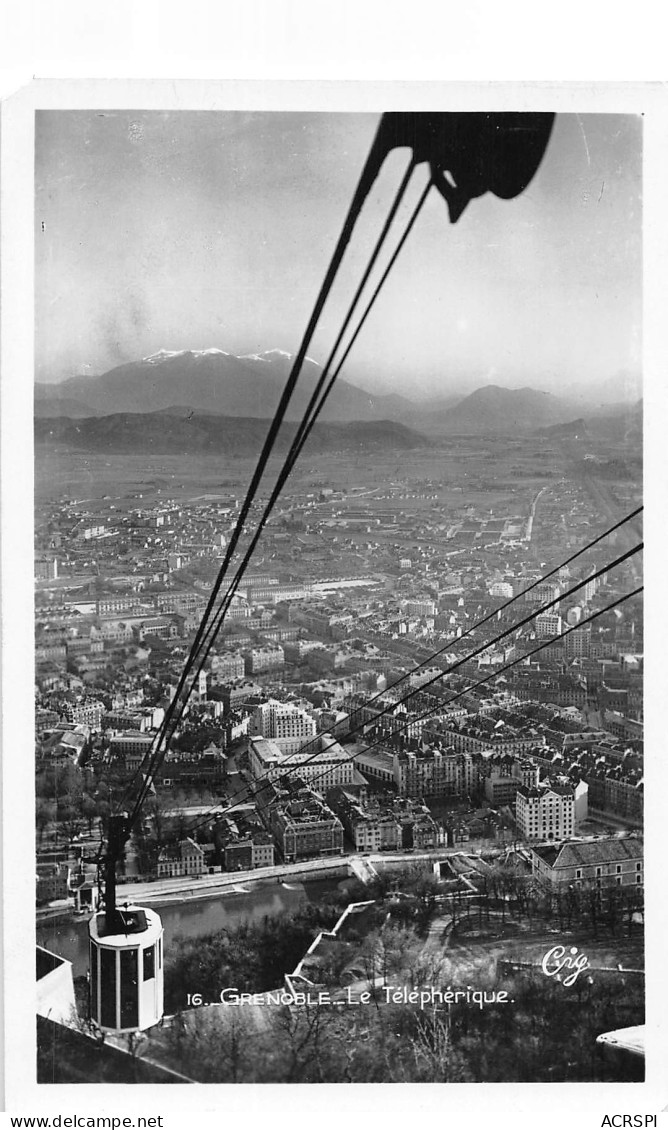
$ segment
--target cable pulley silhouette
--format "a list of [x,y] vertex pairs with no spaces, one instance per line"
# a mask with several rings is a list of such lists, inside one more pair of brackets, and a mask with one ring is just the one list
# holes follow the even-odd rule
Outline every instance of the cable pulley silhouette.
[[391,112],[383,115],[364,170],[354,204],[363,201],[387,156],[395,148],[411,148],[413,164],[428,163],[431,181],[446,201],[451,223],[457,222],[470,201],[489,192],[504,200],[512,199],[526,189],[537,171],[548,145],[555,117],[553,113],[508,112],[502,113],[475,113]]

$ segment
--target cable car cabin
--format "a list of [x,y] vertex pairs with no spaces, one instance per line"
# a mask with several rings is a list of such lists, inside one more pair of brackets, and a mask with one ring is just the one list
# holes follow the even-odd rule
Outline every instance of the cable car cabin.
[[163,927],[159,915],[150,909],[133,906],[115,909],[109,917],[103,909],[94,915],[89,924],[90,948],[90,1017],[102,1031],[128,1033],[148,1029],[159,1022],[163,1015]]

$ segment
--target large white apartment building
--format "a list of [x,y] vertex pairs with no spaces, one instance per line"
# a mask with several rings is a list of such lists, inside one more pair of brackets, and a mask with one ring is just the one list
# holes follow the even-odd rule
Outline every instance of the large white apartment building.
[[424,598],[407,598],[401,601],[400,607],[405,615],[410,616],[427,617],[434,616],[436,612],[436,605],[434,599]]
[[561,634],[562,623],[560,613],[552,611],[546,611],[537,615],[535,621],[536,631],[538,638],[548,638],[557,636]]
[[269,701],[258,706],[253,714],[252,726],[254,733],[274,741],[283,754],[295,753],[307,742],[315,736],[317,728],[315,719],[303,708],[291,703],[284,703],[270,699]]
[[516,819],[519,831],[527,840],[554,841],[566,839],[574,835],[576,822],[586,810],[587,785],[581,781],[577,786],[569,785],[554,785],[542,789],[523,785],[518,788],[516,796]]

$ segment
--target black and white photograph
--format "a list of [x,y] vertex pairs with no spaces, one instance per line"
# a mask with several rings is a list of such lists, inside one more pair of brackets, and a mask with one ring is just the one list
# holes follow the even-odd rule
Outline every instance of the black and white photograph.
[[21,821],[22,862],[34,890],[5,870],[5,910],[31,922],[9,961],[29,962],[34,980],[20,990],[33,1037],[21,1069],[36,1094],[105,1096],[105,1110],[146,1090],[168,1111],[172,1086],[363,1084],[448,1084],[448,1103],[484,1084],[554,1084],[555,1104],[571,1083],[641,1094],[648,1077],[646,934],[657,925],[645,900],[643,506],[647,288],[647,121],[642,99],[439,86],[415,94],[251,96],[221,85],[209,99],[86,97],[36,101],[30,138],[33,298],[28,477],[32,559],[22,561],[34,606],[24,642],[33,719],[22,715],[17,794],[3,798],[6,819]]
[[35,119],[35,795],[38,1081],[245,1083],[593,1082],[642,1080],[644,1003],[641,242],[643,117],[633,114],[411,111],[373,113],[42,110]]

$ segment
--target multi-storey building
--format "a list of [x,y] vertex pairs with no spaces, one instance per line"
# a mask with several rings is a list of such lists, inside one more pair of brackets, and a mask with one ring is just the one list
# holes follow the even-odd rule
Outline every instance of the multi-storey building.
[[393,776],[399,795],[406,797],[450,797],[470,795],[475,785],[475,773],[472,756],[468,753],[452,750],[431,747],[427,749],[409,750],[395,753],[393,757]]
[[299,778],[292,780],[283,780],[280,786],[267,780],[257,794],[258,806],[265,822],[272,832],[281,856],[286,863],[323,856],[339,855],[343,854],[343,825],[339,819],[318,795]]
[[350,716],[350,726],[351,730],[369,727],[369,731],[382,735],[400,734],[409,738],[418,739],[427,728],[429,721],[425,711],[418,708],[409,711],[404,703],[400,705],[388,695],[375,696],[372,702],[368,702],[368,696],[361,694],[344,696],[343,706]]
[[377,852],[388,846],[397,847],[400,843],[400,829],[398,822],[394,821],[394,835],[388,835],[387,819],[382,819],[379,813],[368,811],[356,796],[339,787],[328,791],[326,795],[327,803],[341,820],[346,833],[357,852]]
[[316,677],[326,676],[329,672],[344,668],[355,654],[349,649],[342,646],[321,644],[315,647],[310,648],[306,656],[307,664]]
[[200,615],[205,610],[206,600],[199,593],[180,590],[176,592],[158,594],[156,598],[157,607],[165,612],[192,613]]
[[[595,578],[588,581],[583,590],[583,602],[586,604],[590,603],[594,599],[600,583],[600,578]],[[596,572],[595,568],[592,572]]]
[[249,763],[253,776],[257,779],[267,778],[273,780],[279,778],[296,776],[312,785],[320,791],[333,786],[349,784],[354,780],[354,761],[330,734],[323,734],[310,739],[307,744],[301,743],[303,748],[289,754],[283,752],[274,740],[252,737],[249,744]]
[[134,730],[118,734],[112,737],[109,743],[108,754],[110,765],[134,772],[141,766],[151,750],[154,740],[154,735],[146,734]]
[[157,866],[158,877],[200,876],[204,873],[206,864],[206,853],[203,847],[190,838],[185,838],[177,846],[164,848],[159,854]]
[[436,605],[434,600],[425,598],[408,598],[401,601],[400,606],[404,614],[408,616],[427,617],[433,617],[436,612]]
[[280,702],[271,698],[268,702],[259,705],[254,712],[252,723],[253,731],[265,738],[271,738],[283,753],[289,754],[297,752],[304,744],[316,734],[316,720],[304,709],[294,704]]
[[424,726],[423,737],[425,741],[441,742],[459,751],[474,753],[480,753],[484,751],[492,751],[500,753],[527,754],[536,748],[545,745],[545,738],[543,734],[516,732],[508,734],[509,727],[504,728],[501,737],[499,731],[492,730],[485,732],[472,726],[435,722]]
[[36,646],[34,653],[35,663],[44,663],[48,662],[65,663],[67,656],[67,645],[63,642],[50,642]]
[[81,703],[73,704],[63,702],[63,712],[68,721],[76,724],[89,726],[93,730],[100,730],[102,719],[106,712],[103,703],[95,699],[84,699]]
[[614,837],[589,841],[581,841],[558,845],[538,845],[531,849],[533,875],[543,885],[551,888],[584,887],[604,890],[619,887],[643,889],[644,883],[643,843],[641,838],[633,836],[621,839]]
[[591,629],[589,625],[582,627],[576,627],[565,635],[563,641],[563,645],[566,656],[570,658],[581,658],[590,656],[591,644]]
[[[543,604],[555,600],[559,597],[561,590],[559,584],[552,582],[542,582],[529,591],[524,593],[524,601],[533,604]],[[558,604],[552,607],[558,608]]]
[[576,799],[580,800],[586,796],[586,785],[581,781],[577,786],[569,785],[553,785],[542,789],[519,785],[516,796],[516,819],[519,831],[527,840],[562,840],[573,836],[576,822]]
[[358,770],[367,778],[377,784],[381,784],[385,786],[390,786],[394,784],[394,754],[380,749],[372,749],[368,751],[363,751],[355,754],[354,762]]
[[499,757],[495,756],[490,759],[490,763],[484,767],[484,787],[485,797],[493,807],[501,807],[507,805],[514,805],[518,789],[522,785],[531,788],[537,788],[539,781],[540,771],[539,766],[527,761],[521,761],[507,755]]
[[278,583],[273,585],[251,585],[247,591],[248,599],[251,604],[264,603],[277,604],[284,601],[295,601],[304,599],[311,590],[311,585],[299,583]]
[[425,803],[409,798],[398,798],[390,794],[372,798],[364,804],[351,792],[343,788],[336,788],[327,792],[327,802],[341,820],[348,837],[357,851],[368,852],[409,848],[429,849],[439,844],[439,831]]
[[583,774],[589,788],[589,803],[593,809],[611,813],[638,824],[642,824],[644,805],[644,786],[642,778],[634,781],[619,775],[613,776],[611,770],[602,769],[584,770]]
[[136,709],[107,711],[102,717],[103,730],[137,730],[141,733],[146,733],[147,730],[155,730],[162,724],[165,717],[164,706],[141,706]]
[[179,633],[179,626],[176,620],[166,616],[155,616],[143,620],[140,624],[135,627],[135,633],[139,642],[143,642],[145,638],[156,637],[163,639],[173,639],[177,637]]
[[111,595],[99,597],[96,601],[96,615],[101,616],[136,610],[140,615],[141,611],[138,607],[138,602],[136,594],[130,594],[126,595]]
[[184,787],[198,787],[207,786],[216,789],[222,785],[225,779],[225,759],[220,750],[212,744],[202,752],[170,751],[165,757],[158,772],[158,781],[165,788]]
[[290,607],[289,621],[303,624],[313,634],[336,640],[341,639],[347,634],[353,625],[354,619],[353,614],[326,607],[328,606],[312,606]]
[[237,598],[231,603],[229,608],[226,613],[226,618],[228,621],[242,620],[246,620],[250,619],[252,612],[251,606],[244,600]]
[[301,663],[306,657],[311,650],[323,647],[320,641],[300,639],[286,640],[283,645],[286,661],[296,664]]
[[254,674],[278,669],[284,666],[285,658],[283,648],[277,644],[251,648],[249,656],[249,671]]
[[152,728],[152,721],[149,715],[139,711],[110,710],[104,715],[103,722],[105,730],[120,731],[135,730],[143,733]]
[[551,610],[537,614],[535,621],[537,638],[541,639],[560,636],[562,625],[560,613]]
[[426,668],[420,668],[418,671],[409,673],[409,684],[411,688],[418,688],[428,683],[430,684],[442,675],[442,669],[438,667],[430,667]]
[[265,867],[270,867],[274,865],[275,851],[273,837],[268,833],[258,831],[253,834],[252,839],[252,847],[251,864],[253,869]]
[[61,900],[68,897],[68,885],[69,867],[67,863],[55,863],[37,864],[36,875],[36,900],[38,905],[55,900]]

